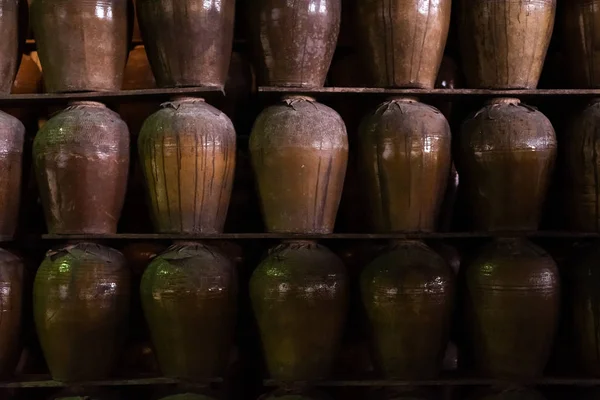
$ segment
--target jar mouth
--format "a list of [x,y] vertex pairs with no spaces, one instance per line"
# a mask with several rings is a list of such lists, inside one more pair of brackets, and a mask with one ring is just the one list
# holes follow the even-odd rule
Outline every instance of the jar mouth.
[[502,97],[498,98],[494,98],[486,101],[486,105],[505,104],[511,104],[518,105],[521,103],[520,99],[512,97]]
[[288,94],[290,95],[285,95],[282,97],[282,101],[290,101],[288,100],[295,101],[301,100],[305,101],[316,102],[316,98],[314,97],[304,95],[296,94]]
[[68,104],[69,107],[76,106],[94,107],[103,108],[107,108],[107,107],[104,103],[96,101],[81,100],[77,100],[73,101],[70,101]]

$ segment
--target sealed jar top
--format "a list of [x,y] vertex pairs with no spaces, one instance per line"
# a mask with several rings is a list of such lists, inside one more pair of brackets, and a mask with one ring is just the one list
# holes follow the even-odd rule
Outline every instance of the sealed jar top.
[[499,97],[501,98],[496,98],[488,100],[486,103],[487,105],[504,104],[509,104],[518,105],[522,102],[517,98],[507,97]]
[[205,102],[205,99],[201,97],[187,96],[175,96],[171,98],[171,102],[184,103],[190,103]]
[[72,101],[68,103],[68,107],[72,107],[81,106],[90,107],[107,108],[107,106],[103,103],[95,101]]
[[290,95],[285,95],[282,97],[282,101],[297,101],[301,100],[305,101],[316,102],[316,100],[314,97],[302,95],[294,94],[288,94]]
[[391,96],[386,99],[386,101],[391,102],[411,103],[415,103],[419,101],[417,96]]

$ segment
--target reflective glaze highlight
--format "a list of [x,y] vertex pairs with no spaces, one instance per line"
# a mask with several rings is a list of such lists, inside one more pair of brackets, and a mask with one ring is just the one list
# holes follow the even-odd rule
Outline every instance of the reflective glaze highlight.
[[556,8],[556,0],[460,0],[459,32],[463,67],[468,86],[472,88],[511,89],[536,89],[539,80],[553,30]]
[[421,242],[407,241],[395,243],[383,254],[366,266],[360,277],[362,298],[369,323],[372,338],[373,356],[376,366],[383,374],[386,379],[397,379],[414,380],[436,378],[441,368],[441,364],[447,344],[453,307],[454,281],[453,273],[443,258]]
[[316,380],[326,378],[331,370],[341,338],[347,311],[348,293],[348,281],[345,269],[340,259],[326,248],[311,241],[291,241],[270,249],[269,254],[260,264],[254,272],[250,281],[250,295],[261,338],[264,354],[271,379],[279,380]]
[[458,155],[455,161],[461,179],[460,183],[470,210],[474,229],[496,231],[537,230],[542,209],[555,161],[557,144],[554,130],[549,120],[535,108],[520,103],[518,99],[500,98],[493,100],[463,123],[459,137]]
[[364,63],[370,70],[375,85],[381,87],[398,87],[433,88],[442,59],[450,23],[451,0],[356,0],[357,36]]
[[579,88],[596,88],[600,87],[600,53],[596,50],[600,44],[600,0],[569,0],[564,3],[564,26],[564,50],[567,56],[567,63],[570,70],[572,82]]
[[568,291],[571,297],[568,302],[571,306],[570,312],[572,317],[573,324],[572,328],[573,342],[575,346],[576,358],[586,375],[600,377],[600,251],[599,242],[593,242],[577,252],[567,265],[570,285]]
[[21,53],[19,48],[20,40],[20,13],[19,6],[20,0],[0,0],[0,32],[2,32],[2,40],[0,40],[0,93],[9,94],[19,67],[21,57]]
[[308,87],[323,87],[336,48],[341,19],[341,0],[297,0],[292,2],[285,0],[256,0],[256,9],[251,10],[254,40],[260,67],[261,84],[271,86]]
[[59,234],[104,234],[115,233],[123,205],[127,182],[129,163],[129,133],[126,125],[117,114],[100,103],[88,101],[70,102],[70,106],[50,119],[39,131],[35,138],[33,146],[33,154],[38,185],[49,232]]
[[108,377],[117,358],[120,354],[120,348],[126,331],[130,297],[130,274],[122,254],[113,249],[93,243],[80,243],[48,252],[36,275],[33,290],[34,315],[37,332],[44,355],[53,379],[60,381],[87,381],[103,379]]
[[341,197],[348,158],[348,140],[344,123],[339,115],[332,109],[317,102],[312,98],[300,96],[288,96],[279,103],[265,109],[256,120],[250,138],[249,146],[260,197],[265,225],[268,232],[295,233],[329,233],[333,231],[336,216]]
[[24,283],[24,265],[22,259],[3,249],[0,249],[0,377],[9,376],[13,374],[21,353],[21,325],[23,305]]
[[153,72],[159,87],[210,86],[223,87],[227,78],[233,39],[235,0],[208,1],[204,0],[136,0],[136,9],[139,24]]
[[155,231],[161,233],[218,233],[223,231],[231,194],[235,166],[236,136],[232,122],[225,114],[198,98],[178,98],[163,104],[161,109],[149,117],[145,122],[139,135],[138,146],[140,161],[145,178],[149,202]]
[[566,134],[566,140],[561,144],[565,162],[565,189],[564,194],[566,203],[564,209],[566,217],[565,219],[571,229],[578,231],[600,231],[600,181],[598,177],[600,170],[600,161],[597,157],[600,153],[600,132],[597,128],[600,123],[600,99],[595,99],[583,110],[576,114],[568,126]]
[[498,239],[483,248],[466,271],[465,326],[467,335],[465,343],[474,367],[478,373],[495,378],[520,378],[525,379],[541,376],[549,358],[557,326],[560,303],[560,286],[558,270],[554,260],[543,250],[524,239]]
[[233,261],[220,252],[217,248],[199,243],[186,242],[173,245],[150,263],[142,278],[141,287],[142,306],[149,326],[153,343],[162,373],[167,377],[191,380],[215,377],[222,373],[229,359],[232,344],[236,314],[237,290],[237,277]]
[[377,106],[375,111],[366,116],[360,125],[359,140],[359,170],[363,175],[364,187],[370,203],[370,221],[376,232],[419,231],[431,231],[435,230],[440,207],[443,200],[450,170],[451,158],[451,137],[450,128],[445,118],[437,109],[419,102],[412,98],[393,98]]
[[21,196],[22,164],[23,152],[25,136],[25,127],[18,119],[4,112],[0,111],[0,240],[11,239],[14,235],[17,227]]
[[30,9],[30,17],[43,70],[45,87],[48,92],[111,91],[117,91],[121,89],[124,69],[128,52],[129,39],[128,30],[129,13],[128,2],[123,0],[33,0]]

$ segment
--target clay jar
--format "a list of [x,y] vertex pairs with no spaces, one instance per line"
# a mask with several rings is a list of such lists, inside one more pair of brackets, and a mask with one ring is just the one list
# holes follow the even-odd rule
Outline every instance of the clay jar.
[[567,54],[568,65],[573,83],[579,88],[596,88],[600,87],[600,55],[596,50],[600,36],[600,1],[596,0],[571,0],[564,3],[564,36],[563,40],[565,53]]
[[309,87],[323,87],[337,43],[341,19],[341,0],[324,0],[317,2],[310,0],[289,1],[283,0],[257,0],[256,8],[251,11],[251,22],[262,84],[270,86]]
[[33,154],[38,185],[49,232],[55,234],[106,234],[115,233],[124,201],[129,165],[129,133],[126,125],[117,114],[101,103],[88,101],[71,102],[69,107],[53,117],[40,129],[34,140]]
[[182,242],[172,246],[152,261],[143,275],[141,285],[141,296],[144,313],[147,319],[160,368],[165,376],[189,380],[204,379],[219,376],[229,360],[236,315],[237,277],[234,262],[215,247],[193,242]]
[[600,171],[600,161],[598,157],[600,146],[600,133],[597,128],[600,123],[600,99],[595,99],[583,110],[576,114],[568,126],[566,134],[568,139],[563,144],[565,167],[565,203],[564,211],[566,215],[565,219],[571,229],[578,231],[600,231],[600,182],[597,178]]
[[368,264],[362,272],[360,280],[363,303],[369,322],[376,366],[386,378],[412,380],[435,378],[439,373],[448,338],[453,307],[454,277],[452,271],[443,258],[421,242],[406,241],[393,243],[387,251]]
[[447,121],[437,109],[419,102],[415,98],[391,98],[379,105],[376,110],[365,117],[360,125],[359,142],[359,154],[360,166],[370,207],[370,219],[374,229],[378,232],[421,231],[431,231],[435,229],[437,219],[444,196],[451,165],[451,132]]
[[539,80],[553,30],[556,8],[556,0],[461,0],[459,10],[459,35],[463,66],[468,86],[472,88],[511,89],[535,89]]
[[13,374],[21,353],[21,325],[23,304],[24,282],[24,265],[22,260],[18,257],[3,249],[0,249],[0,303],[3,305],[0,308],[0,377],[9,376]]
[[450,24],[451,0],[425,1],[387,0],[383,1],[369,0],[357,0],[356,5],[358,48],[362,54],[364,65],[368,66],[376,86],[383,87],[433,88],[442,59]]
[[19,66],[21,55],[19,47],[20,39],[20,29],[22,28],[20,18],[20,0],[2,0],[0,3],[0,30],[3,36],[0,42],[0,93],[9,94]]
[[155,230],[160,233],[217,233],[222,232],[224,225],[232,189],[235,164],[236,144],[236,134],[231,120],[223,113],[199,98],[181,97],[162,105],[161,109],[149,117],[145,122],[139,135],[138,146],[140,161],[145,178],[149,203]]
[[124,339],[129,309],[130,293],[130,272],[121,253],[113,249],[93,243],[78,243],[48,252],[36,275],[33,290],[34,315],[37,332],[44,355],[53,379],[60,381],[89,381],[107,378],[120,352],[120,347]]
[[324,234],[333,232],[335,220],[341,197],[348,158],[348,140],[344,123],[339,115],[333,110],[309,97],[293,95],[284,97],[283,101],[265,109],[256,119],[250,138],[249,146],[260,197],[265,225],[269,232],[294,233],[315,233]]
[[83,1],[61,0],[33,0],[30,9],[30,17],[43,70],[45,84],[47,92],[116,91],[121,89],[123,74],[127,56],[129,39],[128,30],[129,9],[127,0],[91,0]]
[[21,180],[23,151],[25,136],[25,127],[18,119],[4,112],[0,111],[0,240],[4,240],[11,239],[15,233],[17,226],[20,202],[21,190]]
[[328,249],[311,241],[290,241],[270,249],[268,255],[260,264],[252,275],[250,282],[250,296],[262,343],[264,355],[270,376],[275,380],[290,381],[316,380],[326,378],[330,372],[340,342],[346,316],[348,296],[348,280],[342,261]]
[[234,22],[235,0],[208,1],[202,0],[136,0],[136,9],[139,24],[151,67],[159,87],[209,86],[222,88],[226,82],[232,47]]
[[519,99],[509,98],[498,98],[488,102],[486,106],[464,122],[460,132],[456,164],[461,180],[460,184],[471,213],[474,228],[489,231],[537,230],[542,209],[554,164],[557,144],[554,130],[549,120],[536,109],[520,103]]
[[560,303],[560,289],[558,269],[553,259],[543,250],[524,239],[498,239],[483,248],[466,270],[466,294],[464,306],[467,349],[476,371],[484,375],[496,378],[509,378],[526,379],[540,376],[549,358],[557,326]]

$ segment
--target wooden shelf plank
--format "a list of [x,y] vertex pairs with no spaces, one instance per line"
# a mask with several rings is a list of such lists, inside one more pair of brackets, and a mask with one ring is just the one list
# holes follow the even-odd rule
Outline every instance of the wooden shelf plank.
[[289,93],[300,94],[329,95],[348,94],[398,95],[431,96],[449,97],[464,96],[523,97],[556,96],[584,96],[589,97],[600,96],[600,89],[545,89],[523,90],[501,90],[479,89],[418,89],[384,88],[344,87],[302,88],[282,87],[260,86],[257,92],[265,94]]
[[42,235],[42,239],[47,240],[259,240],[263,239],[280,240],[308,239],[319,240],[384,240],[397,239],[401,240],[418,239],[470,239],[504,237],[556,238],[575,239],[600,238],[600,233],[553,231],[536,231],[534,232],[455,232],[413,233],[367,234],[358,233],[350,234],[344,234],[338,233],[321,235],[315,234],[292,234],[270,233],[228,233],[208,235],[155,234],[147,234],[127,233],[104,235],[66,235],[46,234]]
[[544,378],[533,380],[524,380],[522,381],[474,378],[456,378],[454,379],[446,379],[415,381],[381,380],[330,380],[310,382],[286,382],[271,380],[264,380],[263,385],[269,387],[303,387],[307,386],[320,387],[377,387],[420,386],[424,387],[445,386],[505,386],[517,384],[527,386],[600,386],[600,379],[574,378]]
[[[0,388],[40,388],[63,387],[75,386],[82,387],[109,386],[131,386],[154,385],[162,385],[183,383],[182,381],[174,379],[161,377],[134,379],[124,379],[68,383],[51,380],[45,375],[41,380],[39,376],[33,376],[31,377],[23,377],[23,380],[8,382],[0,382]],[[208,381],[190,383],[185,381],[186,384],[196,384],[199,386],[204,386],[212,384],[224,382],[221,378],[206,380]]]

